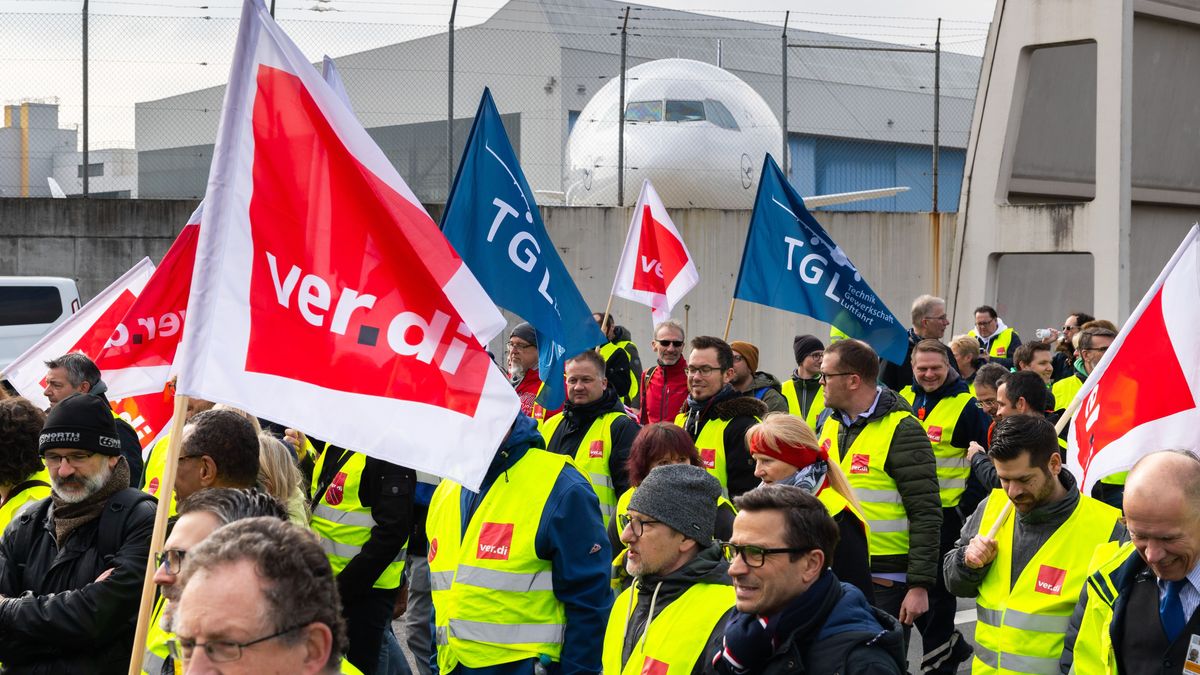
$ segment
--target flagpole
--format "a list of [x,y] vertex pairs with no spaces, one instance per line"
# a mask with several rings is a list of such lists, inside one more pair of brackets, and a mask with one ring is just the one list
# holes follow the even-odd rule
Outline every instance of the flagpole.
[[987,538],[994,539],[1000,528],[1008,518],[1014,506],[1012,501],[1007,501],[998,517],[987,533]]
[[138,619],[128,675],[137,675],[141,673],[155,594],[154,576],[157,569],[156,559],[164,544],[173,494],[183,429],[189,397],[184,395],[176,395],[170,431],[166,460],[158,494],[158,502],[155,520],[144,577]]
[[723,340],[728,341],[728,338],[731,326],[736,300],[736,298],[731,298],[730,308],[729,309],[727,321],[724,332]]
[[614,293],[610,292],[605,311],[600,324],[601,331],[604,332],[607,340],[606,325],[608,322],[614,297]]

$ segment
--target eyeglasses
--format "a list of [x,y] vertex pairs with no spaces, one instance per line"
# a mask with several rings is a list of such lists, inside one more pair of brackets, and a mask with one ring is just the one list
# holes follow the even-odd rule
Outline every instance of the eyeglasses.
[[632,518],[626,514],[618,514],[617,519],[621,532],[628,526],[634,536],[640,538],[643,534],[645,525],[650,524],[657,524],[662,522],[650,519],[642,520]]
[[687,375],[698,375],[706,377],[712,373],[723,370],[719,367],[711,366],[705,366],[688,366],[684,369]]
[[684,342],[683,340],[656,340],[657,343],[665,347],[671,347],[678,348],[683,346]]
[[1102,354],[1106,352],[1109,347],[1107,345],[1102,347],[1095,347],[1081,348],[1080,351],[1086,351],[1097,352]]
[[512,351],[521,350],[529,348],[534,346],[532,344],[524,343],[517,343],[509,342],[507,344],[507,348]]
[[1065,325],[1060,329],[1064,332],[1068,332],[1079,329],[1079,326],[1071,326]]
[[190,638],[176,637],[168,641],[169,648],[173,657],[180,661],[190,661],[196,648],[204,649],[209,661],[216,663],[223,663],[236,661],[240,659],[245,648],[285,635],[308,626],[312,622],[306,622],[258,639],[242,643],[230,641],[213,641],[202,643]]
[[82,466],[97,453],[90,452],[84,453],[73,453],[69,455],[43,454],[42,458],[45,464],[49,468],[53,468],[59,466],[65,459],[73,468],[79,468]]
[[922,320],[924,321],[948,322],[948,316],[945,314],[938,316],[926,317]]
[[855,375],[858,373],[843,372],[839,373],[820,373],[818,377],[819,381],[823,383],[827,381],[828,379],[842,376]]
[[976,405],[980,408],[986,410],[990,410],[994,409],[998,407],[999,401],[996,399],[981,399],[976,401]]
[[783,553],[806,553],[815,549],[815,547],[789,548],[766,548],[754,545],[740,545],[729,542],[720,542],[721,551],[724,558],[731,563],[740,555],[748,567],[759,568],[765,564],[768,555]]
[[159,568],[165,566],[167,574],[178,575],[181,571],[181,566],[187,551],[176,549],[169,549],[157,554],[156,559]]

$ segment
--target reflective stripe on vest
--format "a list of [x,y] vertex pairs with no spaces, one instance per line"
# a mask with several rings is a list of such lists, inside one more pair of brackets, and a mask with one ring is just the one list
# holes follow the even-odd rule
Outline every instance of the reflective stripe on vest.
[[630,385],[627,392],[618,392],[623,402],[627,405],[631,405],[636,398],[639,392],[639,387],[638,376],[633,371],[633,355],[629,348],[631,342],[627,340],[614,343],[610,342],[600,345],[599,352],[606,364],[613,354],[619,349],[625,351],[630,363]]
[[[29,486],[6,501],[0,507],[0,536],[16,515],[28,504],[50,497],[51,489],[48,485],[44,486],[38,485],[36,486]],[[50,478],[48,471],[43,467],[41,470],[29,476],[26,480],[39,480],[49,484]]]
[[637,592],[634,587],[625,590],[617,599],[610,614],[605,634],[602,657],[603,671],[606,675],[639,675],[644,672],[659,675],[690,675],[701,657],[709,637],[717,623],[734,604],[735,596],[732,586],[717,584],[699,583],[691,586],[651,620],[631,651],[628,660],[622,663],[622,657],[630,615],[637,604]]
[[[170,441],[170,434],[168,433],[152,446],[144,464],[144,491],[158,498],[165,471],[168,448]],[[176,500],[172,497],[169,506],[169,517],[174,517],[176,513]]]
[[[704,425],[695,441],[696,445],[703,467],[720,482],[724,496],[729,497],[726,455],[724,444],[724,431],[732,420],[710,419]],[[675,426],[684,427],[688,415],[684,413],[677,416],[674,421]],[[755,421],[762,421],[756,417]]]
[[824,386],[820,386],[809,405],[807,414],[803,413],[802,404],[796,386],[796,382],[792,377],[781,384],[782,393],[788,403],[788,413],[794,416],[803,417],[810,427],[815,430],[820,413],[825,409],[824,392]]
[[[598,498],[606,530],[616,508],[617,498],[610,470],[610,461],[612,454],[612,426],[616,420],[625,414],[620,412],[609,412],[595,419],[576,449],[573,459],[576,466],[589,480]],[[540,430],[548,448],[564,416],[560,413],[546,420]]]
[[[311,530],[318,535],[321,547],[328,557],[335,576],[341,573],[351,559],[358,555],[371,537],[371,530],[376,524],[369,507],[362,503],[359,491],[367,457],[359,452],[346,451],[351,456],[346,460],[315,505],[310,521]],[[407,542],[393,561],[386,566],[372,586],[381,589],[398,588],[402,579]],[[314,468],[310,494],[320,488],[322,472],[330,453],[328,449],[317,458]]]
[[[989,355],[994,358],[1006,358],[1010,356],[1010,349],[1014,332],[1012,328],[1006,328],[998,334],[992,337],[988,343]],[[967,334],[978,339],[979,337],[976,331],[973,329]]]
[[[972,396],[966,391],[952,397],[942,398],[926,414],[924,419],[918,418],[926,432],[935,456],[941,503],[944,508],[956,506],[960,501],[970,474],[970,469],[965,449],[954,447],[951,443],[956,425],[966,407],[974,404]],[[907,386],[901,390],[900,394],[911,406],[915,400],[915,393],[913,387]]]
[[160,675],[170,656],[168,641],[174,636],[161,628],[161,615],[167,599],[161,594],[156,603],[151,617],[146,640],[146,648],[143,658],[142,672],[149,675]]
[[1112,642],[1111,627],[1114,607],[1120,592],[1110,577],[1131,557],[1138,555],[1132,541],[1122,546],[1117,542],[1109,542],[1098,547],[1094,553],[1089,568],[1090,573],[1085,585],[1086,601],[1076,638],[1071,672],[1083,675],[1091,673],[1116,673],[1115,649]]
[[858,521],[866,537],[868,545],[868,566],[871,552],[870,548],[871,528],[861,511],[842,495],[832,488],[827,477],[817,495],[818,500],[825,505],[830,516],[835,517],[844,511],[849,511]]
[[[1007,518],[997,533],[998,551],[979,587],[977,603],[976,647],[973,673],[1057,673],[1068,623],[1087,577],[1089,562],[1095,549],[1108,541],[1121,513],[1117,509],[1082,495],[1073,513],[1040,548],[1024,568],[1015,583],[1011,583],[1012,555],[1016,516]],[[992,490],[982,516],[980,526],[990,528],[1009,499],[1003,490]]]
[[554,596],[551,562],[537,556],[535,540],[547,499],[562,471],[576,471],[569,457],[531,448],[506,473],[508,479],[496,481],[484,496],[463,533],[460,484],[445,479],[433,494],[427,524],[432,595],[434,601],[439,672],[448,673],[459,665],[475,668],[546,656],[559,661],[566,618],[564,605]]
[[837,415],[831,415],[822,428],[820,442],[831,458],[836,458],[845,473],[870,527],[869,546],[872,555],[907,555],[909,548],[909,524],[897,485],[884,468],[897,426],[906,418],[914,418],[909,411],[899,410],[872,421],[863,428],[848,449],[841,450],[838,437],[842,425]]

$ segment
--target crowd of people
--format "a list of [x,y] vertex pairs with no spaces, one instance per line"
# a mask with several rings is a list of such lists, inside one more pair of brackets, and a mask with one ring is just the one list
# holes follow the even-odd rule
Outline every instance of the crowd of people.
[[[1073,312],[1049,341],[1023,342],[991,306],[977,308],[973,330],[948,340],[945,300],[922,295],[913,304],[907,356],[888,363],[863,341],[798,335],[793,342],[794,371],[782,379],[759,370],[760,350],[751,342],[687,336],[678,321],[663,321],[653,332],[654,363],[644,370],[628,330],[597,314],[608,343],[565,364],[566,401],[557,411],[542,405],[536,330],[521,323],[509,335],[504,362],[522,404],[478,491],[317,439],[228,407],[191,398],[180,441],[169,530],[153,574],[157,593],[141,660],[143,673],[411,673],[392,626],[401,615],[417,673],[578,674],[906,673],[912,628],[920,632],[921,673],[949,674],[968,662],[975,673],[1200,673],[1200,461],[1190,448],[1161,448],[1085,495],[1064,464],[1067,408],[1117,335],[1113,324]],[[129,663],[170,439],[162,439],[143,456],[132,429],[109,407],[101,372],[77,352],[46,362],[47,412],[14,395],[0,400],[0,658],[11,673],[124,673]],[[977,619],[972,642],[956,629],[957,598],[975,598]]]

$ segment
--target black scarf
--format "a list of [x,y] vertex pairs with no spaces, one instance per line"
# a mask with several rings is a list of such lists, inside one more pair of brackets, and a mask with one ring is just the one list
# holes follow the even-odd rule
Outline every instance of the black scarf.
[[813,640],[832,608],[841,597],[842,591],[835,575],[827,567],[810,588],[775,614],[764,616],[734,612],[726,626],[723,641],[723,650],[715,655],[713,663],[718,672],[738,674],[761,671],[782,647],[791,641]]
[[713,407],[723,401],[744,395],[736,390],[729,384],[725,384],[720,391],[705,401],[697,401],[689,395],[686,401],[688,411],[684,429],[694,438],[698,437],[703,421],[709,418],[709,414]]

